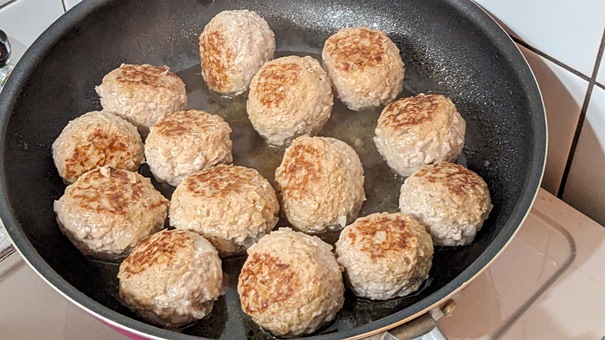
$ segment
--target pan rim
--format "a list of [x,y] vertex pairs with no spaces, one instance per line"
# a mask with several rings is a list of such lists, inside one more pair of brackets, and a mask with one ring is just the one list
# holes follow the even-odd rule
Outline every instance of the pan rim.
[[[484,32],[489,32],[497,38],[492,42],[496,47],[512,56],[518,66],[515,70],[521,82],[527,87],[526,91],[531,94],[528,104],[532,112],[532,127],[534,128],[531,171],[527,176],[520,197],[498,237],[505,240],[505,244],[493,241],[477,259],[456,277],[431,295],[400,311],[383,318],[355,328],[335,333],[307,337],[311,339],[324,339],[336,335],[343,338],[357,338],[391,328],[405,320],[409,320],[433,308],[465,287],[491,263],[509,244],[525,219],[538,193],[545,167],[547,139],[546,118],[542,98],[534,76],[524,57],[505,31],[486,12],[473,2],[458,0],[446,0],[445,2],[482,22]],[[40,256],[19,226],[14,210],[7,196],[8,188],[6,174],[2,171],[0,175],[0,216],[19,254],[38,275],[59,293],[75,304],[89,313],[113,325],[137,334],[157,338],[200,339],[199,337],[168,331],[125,316],[97,302],[81,292],[63,278]],[[19,93],[32,72],[64,34],[99,8],[109,4],[112,0],[83,1],[57,20],[34,42],[16,66],[4,89],[0,94],[0,143],[5,144],[8,123]],[[3,150],[0,154],[0,164],[5,165],[5,156]]]

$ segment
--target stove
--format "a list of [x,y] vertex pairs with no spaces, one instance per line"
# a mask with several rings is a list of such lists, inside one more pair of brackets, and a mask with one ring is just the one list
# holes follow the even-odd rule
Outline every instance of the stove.
[[[449,304],[444,316],[441,311],[433,311],[432,316],[438,318],[438,328],[419,338],[423,340],[458,339],[605,339],[605,272],[602,268],[605,257],[605,228],[545,191],[541,189],[532,210],[516,236],[500,256]],[[56,292],[25,264],[18,254],[11,254],[0,262],[0,300],[4,307],[0,311],[3,338],[102,339],[129,339],[100,322]]]

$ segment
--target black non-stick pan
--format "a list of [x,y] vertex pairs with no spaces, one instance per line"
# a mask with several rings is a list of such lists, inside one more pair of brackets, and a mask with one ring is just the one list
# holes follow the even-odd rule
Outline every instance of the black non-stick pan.
[[[545,118],[540,94],[528,65],[512,41],[494,21],[471,1],[453,0],[358,1],[354,0],[256,1],[234,0],[214,1],[192,0],[91,0],[81,3],[51,26],[33,45],[18,64],[0,97],[0,165],[0,215],[16,247],[29,264],[51,285],[72,301],[104,320],[137,333],[160,338],[188,338],[192,336],[229,339],[270,337],[241,312],[235,286],[243,257],[224,260],[226,294],[218,300],[211,315],[179,333],[155,327],[144,322],[120,303],[117,294],[116,266],[98,263],[83,257],[59,231],[52,208],[53,201],[62,195],[65,187],[52,162],[51,144],[70,120],[88,111],[101,109],[93,86],[100,84],[103,75],[123,63],[145,63],[170,66],[187,84],[190,106],[223,116],[233,128],[234,164],[255,167],[271,181],[284,149],[269,148],[251,128],[245,114],[246,94],[235,98],[226,98],[209,92],[199,74],[198,37],[204,26],[218,12],[230,9],[252,9],[266,19],[276,34],[278,55],[299,54],[319,58],[325,39],[343,26],[365,26],[384,30],[398,46],[406,66],[403,97],[421,93],[440,93],[450,97],[467,122],[466,144],[459,162],[481,175],[488,182],[494,207],[488,220],[471,246],[436,249],[430,277],[420,291],[412,296],[381,302],[357,299],[348,291],[345,305],[335,321],[311,336],[333,339],[366,335],[413,318],[434,307],[465,286],[495,258],[511,239],[524,219],[537,192],[543,171],[546,143]],[[349,111],[337,99],[332,117],[320,134],[340,138],[354,147],[365,165],[367,201],[361,215],[379,211],[396,211],[398,192],[403,179],[394,175],[377,153],[371,138],[381,109],[357,113]],[[173,189],[156,183],[157,187],[169,198]],[[149,170],[143,166],[140,171],[149,177]]]

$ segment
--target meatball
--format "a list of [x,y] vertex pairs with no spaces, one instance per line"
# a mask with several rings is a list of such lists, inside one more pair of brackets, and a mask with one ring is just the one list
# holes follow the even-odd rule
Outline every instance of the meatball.
[[158,181],[166,182],[173,186],[178,185],[183,178],[190,174],[216,165],[220,163],[232,163],[232,142],[230,138],[231,128],[221,117],[196,110],[189,110],[164,115],[151,128],[145,143],[145,156],[151,171]]
[[331,251],[332,247],[318,238],[286,228],[281,228],[266,236],[248,250],[248,257],[240,273],[238,283],[238,291],[243,311],[252,317],[255,323],[279,336],[297,336],[314,332],[323,324],[333,320],[344,304],[344,287],[341,270]]
[[285,152],[284,157],[275,174],[276,186],[282,197],[282,208],[289,222],[297,229],[307,232],[324,232],[328,230],[339,230],[356,218],[365,199],[364,184],[364,173],[359,157],[349,145],[337,139],[326,137],[314,137],[302,136],[295,139]]
[[193,174],[185,178],[177,187],[172,196],[169,218],[171,226],[180,229],[185,229],[197,232],[209,240],[218,251],[221,256],[240,254],[266,234],[276,225],[278,219],[279,205],[275,192],[269,182],[254,169],[237,166],[220,165]]
[[394,100],[398,94],[402,92],[404,75],[404,65],[397,47],[384,32],[362,27],[360,28],[344,28],[328,38],[323,49],[322,56],[326,70],[331,80],[337,95],[348,108],[355,111],[374,108]]
[[118,275],[120,296],[127,306],[149,322],[166,327],[179,327],[207,316],[212,310],[214,302],[222,295],[222,274],[221,261],[217,252],[207,240],[195,233],[182,230],[164,230],[141,240],[126,259],[120,265]]
[[137,173],[108,167],[101,167],[84,174],[74,183],[67,187],[63,196],[58,200],[54,202],[54,209],[60,229],[84,255],[103,260],[114,261],[124,258],[140,239],[163,228],[168,211],[168,201],[154,188],[149,179],[144,177]]
[[466,124],[451,100],[441,95],[428,95],[420,94],[414,97],[400,99],[387,105],[382,112],[379,118],[375,133],[374,141],[379,152],[385,159],[388,165],[398,174],[406,177],[424,165],[442,161],[455,161],[461,152],[464,145]]
[[357,296],[377,300],[384,300],[392,298],[405,296],[417,290],[428,276],[432,264],[433,248],[431,237],[422,224],[413,217],[399,213],[378,213],[357,219],[354,223],[345,227],[336,243],[337,260],[345,269],[345,274],[353,291]]
[[476,173],[460,165],[448,162],[442,162],[425,166],[407,178],[401,188],[399,204],[401,212],[413,215],[427,226],[435,244],[445,246],[457,246],[471,243],[487,218],[492,208],[489,190],[484,180]]
[[220,12],[206,25],[200,36],[200,51],[202,75],[209,89],[218,93],[226,95],[239,95],[247,90],[251,80],[264,63],[273,58],[276,46],[274,33],[264,19],[254,12],[246,10],[234,10]]
[[107,166],[134,171],[144,162],[143,143],[135,127],[123,119],[109,112],[95,111],[85,114],[69,122],[52,145],[53,159],[59,174],[67,183],[72,183],[83,174],[98,167]]
[[330,117],[333,104],[333,97],[329,79],[319,62],[311,57],[288,56],[267,62],[254,77],[251,84],[247,107],[248,116],[255,130],[271,144],[278,145],[283,145],[290,142],[293,138],[302,135],[315,135],[324,125]]
[[187,99],[185,85],[181,79],[170,71],[167,66],[158,67],[146,64],[142,65],[135,65],[123,64],[118,68],[113,70],[103,77],[102,84],[96,87],[96,91],[100,97],[101,104],[105,110],[115,112],[135,125],[142,135],[146,135],[150,127],[164,114],[184,110],[187,105]]

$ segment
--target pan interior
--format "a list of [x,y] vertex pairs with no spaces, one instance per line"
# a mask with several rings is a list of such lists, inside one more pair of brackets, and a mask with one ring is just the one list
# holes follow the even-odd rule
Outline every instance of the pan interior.
[[[7,199],[13,207],[16,224],[32,245],[34,250],[20,249],[27,256],[36,252],[61,277],[76,289],[100,304],[122,315],[102,312],[117,322],[139,318],[118,302],[116,266],[93,262],[82,256],[59,231],[52,208],[53,201],[62,195],[65,187],[53,164],[51,145],[69,121],[86,112],[102,108],[93,87],[101,83],[102,76],[122,63],[145,63],[170,66],[186,83],[190,106],[223,116],[233,128],[234,163],[255,168],[271,181],[285,149],[268,147],[252,129],[245,112],[246,95],[229,99],[209,92],[200,75],[197,39],[205,24],[218,12],[229,9],[248,9],[256,11],[267,20],[276,34],[278,55],[310,55],[319,59],[324,40],[344,26],[365,26],[384,30],[399,47],[406,66],[403,97],[423,93],[441,93],[451,98],[467,122],[466,145],[459,161],[482,176],[490,188],[494,209],[473,244],[463,248],[436,248],[429,280],[419,292],[411,296],[382,302],[357,299],[348,291],[345,306],[335,322],[323,328],[317,335],[336,338],[369,330],[380,323],[368,324],[394,314],[401,318],[412,315],[453,290],[445,287],[465,273],[468,280],[473,273],[467,270],[486,253],[487,247],[496,242],[502,247],[518,225],[508,223],[519,200],[532,185],[531,178],[542,167],[535,140],[541,129],[535,116],[544,115],[529,98],[537,93],[528,80],[526,64],[513,65],[511,59],[522,60],[509,41],[508,51],[480,22],[487,18],[465,1],[331,1],[309,0],[302,2],[274,1],[94,1],[61,19],[65,35],[49,49],[22,86],[6,128],[4,152]],[[394,175],[376,151],[372,138],[380,109],[353,113],[336,100],[332,116],[320,135],[336,137],[350,144],[361,156],[366,176],[365,188],[368,199],[362,209],[362,215],[383,211],[395,212],[402,178]],[[217,302],[211,315],[183,330],[183,334],[225,339],[270,337],[241,312],[236,290],[237,278],[244,257],[224,260],[226,294]],[[154,327],[147,327],[140,330],[163,336],[179,336]],[[76,23],[68,23],[78,12],[87,11],[91,14]],[[174,189],[154,182],[168,198]],[[140,172],[150,177],[148,169],[143,165]],[[496,37],[505,37],[501,31]]]

